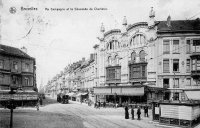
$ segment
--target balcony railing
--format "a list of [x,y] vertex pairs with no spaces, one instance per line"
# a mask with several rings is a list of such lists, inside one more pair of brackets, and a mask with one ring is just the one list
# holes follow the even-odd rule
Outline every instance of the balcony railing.
[[121,81],[121,79],[106,79],[106,83],[120,83]]
[[199,78],[200,74],[200,70],[193,70],[191,71],[191,75],[195,80],[195,78]]

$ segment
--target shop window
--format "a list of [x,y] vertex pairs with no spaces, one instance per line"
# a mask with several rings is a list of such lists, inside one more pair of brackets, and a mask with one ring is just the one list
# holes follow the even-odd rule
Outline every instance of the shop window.
[[179,70],[179,59],[174,59],[173,62],[173,70],[174,72],[178,72]]
[[191,69],[190,63],[190,59],[187,59],[186,71],[189,72],[190,72],[190,67]]
[[173,40],[173,52],[174,54],[179,53],[179,40]]
[[191,45],[190,40],[187,40],[186,43],[186,53],[190,53],[191,51]]
[[3,69],[4,67],[4,61],[2,60],[0,60],[0,69]]
[[169,88],[169,79],[163,79],[163,88]]
[[170,72],[169,69],[169,59],[164,59],[163,62],[163,72],[165,73],[166,72]]
[[164,40],[163,43],[163,54],[169,54],[170,52],[170,41],[168,40]]

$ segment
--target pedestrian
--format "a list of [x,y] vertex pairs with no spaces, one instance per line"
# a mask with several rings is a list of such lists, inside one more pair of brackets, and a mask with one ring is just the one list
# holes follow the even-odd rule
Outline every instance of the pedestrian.
[[41,106],[43,104],[41,96],[39,99],[40,103]]
[[38,110],[39,112],[39,103],[40,105],[39,101],[39,97],[36,105],[37,112]]
[[97,108],[97,100],[94,105],[94,108]]
[[134,120],[134,106],[132,106],[131,109],[132,120]]
[[139,105],[137,111],[138,120],[140,120],[141,110]]
[[148,108],[147,104],[144,108],[144,116],[147,117],[148,117]]
[[104,109],[106,106],[106,102],[104,100],[103,105]]
[[125,119],[129,119],[129,117],[128,106],[125,106]]
[[100,110],[101,103],[99,99],[98,103],[98,107]]

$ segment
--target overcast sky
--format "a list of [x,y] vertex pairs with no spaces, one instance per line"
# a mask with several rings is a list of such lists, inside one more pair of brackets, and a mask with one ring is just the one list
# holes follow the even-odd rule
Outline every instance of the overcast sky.
[[[169,14],[172,20],[177,20],[194,19],[200,16],[200,0],[34,0],[30,1],[26,0],[4,0],[0,1],[2,4],[1,13],[2,17],[1,26],[2,39],[0,43],[20,48],[24,45],[27,49],[29,55],[36,58],[37,74],[37,81],[38,87],[42,81],[44,85],[54,76],[62,70],[69,64],[79,60],[83,57],[88,58],[90,53],[94,52],[93,46],[98,43],[97,39],[101,24],[104,23],[106,31],[115,28],[121,28],[122,21],[124,16],[126,16],[129,25],[137,22],[148,21],[148,15],[151,7],[153,7],[156,13],[155,20],[166,20]],[[103,8],[106,10],[85,10],[79,11],[71,10],[71,11],[66,8],[93,8]],[[21,10],[21,7],[27,8],[30,7],[37,8],[37,10]],[[16,8],[16,13],[10,13],[9,10],[12,6]],[[52,8],[66,9],[62,11],[51,11]],[[50,9],[48,12],[45,8]]]

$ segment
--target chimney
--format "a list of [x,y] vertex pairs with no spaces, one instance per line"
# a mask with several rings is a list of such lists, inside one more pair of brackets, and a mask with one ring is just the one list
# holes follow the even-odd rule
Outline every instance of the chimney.
[[127,21],[126,16],[124,16],[122,24],[123,26],[121,31],[123,32],[121,33],[126,33],[127,31]]
[[167,26],[170,27],[171,27],[171,16],[169,15],[167,19]]
[[85,61],[85,57],[83,57],[82,60],[83,63]]
[[92,54],[94,53],[90,54],[90,60],[94,60],[94,54]]
[[155,14],[155,10],[154,12],[153,7],[151,7],[151,9],[149,13],[149,17],[148,26],[149,28],[153,28],[155,25],[155,18],[154,20]]
[[27,48],[23,46],[21,49],[24,53],[27,53]]

